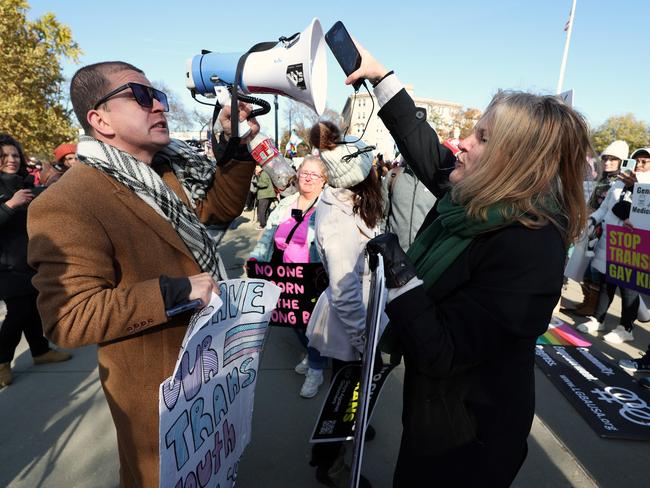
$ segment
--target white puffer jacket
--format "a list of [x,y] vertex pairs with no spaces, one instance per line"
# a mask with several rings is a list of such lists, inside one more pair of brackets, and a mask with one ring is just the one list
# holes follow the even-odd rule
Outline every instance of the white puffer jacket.
[[607,227],[611,225],[619,226],[623,226],[623,220],[619,219],[611,210],[620,200],[631,202],[632,196],[632,192],[625,189],[625,184],[621,181],[617,181],[612,184],[605,199],[596,211],[592,213],[590,217],[594,219],[597,223],[603,222],[603,233],[597,244],[595,251],[595,255],[591,263],[592,267],[604,274],[606,273],[606,255],[607,233]]

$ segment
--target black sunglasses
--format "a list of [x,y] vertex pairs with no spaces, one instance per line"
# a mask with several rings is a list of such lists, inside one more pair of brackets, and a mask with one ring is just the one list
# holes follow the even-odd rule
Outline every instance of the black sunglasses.
[[94,104],[93,109],[96,110],[101,105],[117,94],[127,89],[130,89],[137,103],[141,106],[147,108],[152,108],[154,99],[159,101],[164,106],[164,112],[169,112],[169,106],[167,98],[165,93],[152,87],[138,83],[131,82],[120,86],[110,92]]

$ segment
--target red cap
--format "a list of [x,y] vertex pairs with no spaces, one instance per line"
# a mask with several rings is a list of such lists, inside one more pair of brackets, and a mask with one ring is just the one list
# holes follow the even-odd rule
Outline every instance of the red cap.
[[76,153],[77,149],[76,144],[60,144],[54,151],[54,157],[57,162],[61,162],[65,156],[72,153]]

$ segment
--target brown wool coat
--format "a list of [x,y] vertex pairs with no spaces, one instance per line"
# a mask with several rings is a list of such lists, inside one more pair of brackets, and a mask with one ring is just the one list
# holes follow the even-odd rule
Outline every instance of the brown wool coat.
[[[74,167],[30,205],[28,220],[29,246],[28,257],[30,265],[38,270],[33,282],[39,292],[38,305],[45,333],[56,344],[68,348],[98,343],[99,374],[117,431],[121,487],[157,487],[159,478],[158,446],[158,388],[160,383],[172,373],[190,314],[186,313],[168,322],[159,285],[159,275],[174,277],[190,276],[201,272],[191,253],[170,224],[132,191],[100,171],[81,164]],[[196,210],[202,222],[228,223],[239,215],[243,207],[253,171],[253,164],[233,161],[218,171],[209,194]],[[186,204],[188,198],[170,168],[161,176]]]

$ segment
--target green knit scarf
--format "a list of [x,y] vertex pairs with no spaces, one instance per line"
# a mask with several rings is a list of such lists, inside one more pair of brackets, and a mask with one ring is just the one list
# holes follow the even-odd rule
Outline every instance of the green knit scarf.
[[451,197],[451,192],[447,192],[439,202],[437,208],[439,215],[414,241],[407,253],[415,265],[418,275],[424,282],[425,289],[430,289],[442,274],[470,244],[473,238],[480,234],[505,226],[511,221],[503,216],[499,206],[493,206],[488,209],[486,220],[476,220],[468,217],[464,206],[454,203]]

